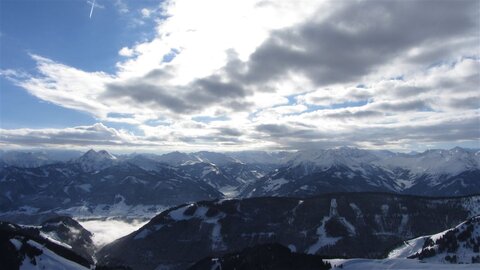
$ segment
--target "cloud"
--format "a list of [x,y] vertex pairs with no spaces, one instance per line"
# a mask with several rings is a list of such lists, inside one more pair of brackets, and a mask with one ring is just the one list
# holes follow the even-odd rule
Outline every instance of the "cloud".
[[233,128],[225,127],[223,127],[218,129],[220,135],[224,136],[228,136],[237,137],[243,135],[241,131],[237,129]]
[[103,90],[105,84],[113,80],[114,76],[101,72],[86,72],[51,60],[37,55],[31,55],[32,59],[36,61],[37,67],[38,75],[34,76],[28,74],[15,72],[2,72],[3,75],[14,83],[30,92],[33,95],[41,99],[63,107],[82,111],[90,113],[97,117],[101,118],[105,116],[108,111],[107,105],[96,99]]
[[95,146],[111,146],[134,145],[143,145],[134,139],[134,136],[125,131],[119,131],[115,129],[107,127],[100,123],[98,123],[91,126],[83,126],[61,129],[11,129],[7,130],[2,128],[0,135],[0,145],[9,146],[15,145],[22,146],[78,146],[82,147]]
[[106,219],[108,220],[92,220],[80,221],[80,224],[93,234],[92,240],[96,247],[100,248],[110,243],[119,238],[131,233],[140,228],[148,222],[137,220],[133,220],[128,222],[119,220]]
[[[446,1],[435,2],[427,1],[414,2],[406,1],[358,1],[349,3],[323,20],[318,21],[311,19],[301,25],[275,31],[250,57],[246,65],[247,73],[239,75],[248,83],[261,83],[275,80],[292,72],[304,74],[317,85],[351,82],[368,74],[378,67],[400,57],[413,48],[426,46],[472,33],[478,29],[478,1],[463,1],[459,4]],[[425,63],[429,64],[439,59],[426,59]],[[449,47],[452,52],[456,48]]]
[[125,14],[129,12],[130,11],[128,7],[128,6],[124,0],[115,0],[114,3],[114,5],[117,10],[120,14]]
[[297,101],[304,103],[313,105],[326,106],[331,106],[337,104],[351,102],[367,101],[373,98],[373,94],[370,90],[363,87],[350,87],[346,88],[342,87],[331,87],[327,88],[322,88],[318,90],[310,92],[304,95],[300,95],[296,97]]
[[423,147],[430,145],[438,145],[442,143],[455,141],[456,142],[477,142],[477,147],[480,136],[479,132],[480,122],[480,112],[474,113],[460,117],[442,116],[444,117],[434,116],[427,117],[412,124],[407,121],[385,125],[372,124],[370,125],[358,125],[354,123],[343,123],[335,128],[310,126],[312,127],[274,124],[262,124],[257,126],[256,130],[265,135],[257,135],[261,137],[266,136],[275,143],[278,148],[289,149],[306,149],[339,146],[345,145],[370,148],[381,148],[408,149],[414,145],[423,145]]
[[[122,58],[112,73],[84,71],[38,55],[31,55],[37,66],[37,75],[9,69],[0,71],[0,76],[6,77],[38,98],[67,108],[88,112],[104,123],[105,130],[95,139],[83,138],[86,127],[69,128],[71,140],[59,130],[4,130],[3,143],[24,144],[78,145],[95,144],[114,145],[121,143],[138,146],[147,145],[183,148],[254,148],[285,149],[343,145],[401,147],[411,147],[415,142],[460,144],[478,141],[480,66],[479,2],[474,0],[450,1],[229,1],[216,0],[194,1],[171,0],[139,12],[144,17],[151,17],[153,11],[162,15],[157,22],[155,36],[149,40],[125,45],[118,53]],[[124,122],[136,126],[144,135],[134,135],[107,128],[110,122]],[[45,140],[49,136],[56,139],[51,143]]]
[[392,112],[390,111],[396,112],[417,111],[425,110],[429,110],[430,109],[428,105],[425,101],[419,100],[406,100],[408,101],[390,102],[378,102],[370,106],[381,111]]
[[133,56],[134,52],[133,50],[127,47],[124,47],[117,53],[122,56],[129,57]]
[[143,18],[149,18],[151,16],[152,12],[152,10],[145,8],[141,9],[140,11]]
[[222,82],[215,76],[210,77],[197,80],[186,86],[181,87],[175,86],[163,86],[146,82],[148,80],[134,80],[127,83],[111,83],[106,86],[106,91],[102,94],[102,98],[111,99],[125,99],[139,106],[151,106],[158,109],[166,109],[171,112],[181,114],[189,114],[202,111],[211,106],[217,106],[225,111],[248,110],[248,103],[244,102],[238,102],[237,99],[242,100],[248,93],[241,85],[230,82]]
[[381,111],[367,110],[361,110],[345,109],[343,110],[337,110],[329,113],[325,113],[324,116],[327,117],[337,119],[348,119],[356,121],[357,120],[363,118],[369,119],[374,118],[378,118],[384,116],[384,115]]

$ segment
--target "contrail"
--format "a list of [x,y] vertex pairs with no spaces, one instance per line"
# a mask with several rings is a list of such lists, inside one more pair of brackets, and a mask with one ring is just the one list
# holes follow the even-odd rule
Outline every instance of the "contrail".
[[93,11],[95,4],[95,0],[93,0],[90,12],[90,17],[89,15],[90,19],[91,19],[93,12]]

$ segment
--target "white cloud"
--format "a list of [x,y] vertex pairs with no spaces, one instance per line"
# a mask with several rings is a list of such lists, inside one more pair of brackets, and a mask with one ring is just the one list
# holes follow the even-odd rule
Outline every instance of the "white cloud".
[[145,8],[144,8],[140,10],[141,13],[143,18],[149,18],[152,14],[152,10]]
[[105,117],[108,112],[107,105],[96,99],[104,88],[107,83],[113,81],[114,77],[103,72],[87,72],[55,62],[49,59],[36,55],[31,55],[37,64],[38,76],[27,76],[24,74],[10,73],[5,76],[13,81],[13,82],[27,90],[33,95],[41,99],[64,107],[87,112],[97,117],[101,118]]
[[137,230],[147,223],[146,221],[134,220],[129,222],[120,220],[111,220],[92,220],[80,221],[80,224],[93,234],[92,240],[96,247],[100,248],[112,242],[117,239],[133,232]]
[[129,12],[129,10],[128,6],[124,0],[115,0],[114,3],[114,5],[119,13],[121,14],[125,14]]
[[118,53],[122,56],[129,57],[133,56],[134,52],[134,50],[127,47],[123,47]]

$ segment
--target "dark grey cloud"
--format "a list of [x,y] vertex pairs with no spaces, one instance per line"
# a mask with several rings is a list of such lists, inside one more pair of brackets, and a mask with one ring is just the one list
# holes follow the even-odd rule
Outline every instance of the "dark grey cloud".
[[223,143],[239,144],[243,142],[244,141],[239,138],[230,136],[208,135],[204,135],[200,136],[182,136],[178,137],[179,140],[183,142],[194,144],[195,143],[206,143],[204,144],[218,143],[225,144]]
[[210,99],[213,96],[217,97],[232,98],[244,97],[248,92],[240,85],[235,83],[229,82],[231,83],[220,82],[221,78],[217,76],[211,76],[206,78],[195,81],[192,86],[198,90],[191,94],[191,98],[202,98],[204,94],[205,97]]
[[313,127],[309,128],[302,124],[298,125],[297,124],[293,125],[285,124],[261,124],[256,126],[255,130],[261,133],[257,138],[267,137],[276,139],[281,138],[299,138],[311,140],[312,139],[318,139],[330,137],[329,134],[322,133],[317,129]]
[[126,83],[112,83],[107,85],[107,91],[103,93],[102,98],[109,98],[124,99],[149,106],[164,108],[172,112],[182,114],[186,114],[198,112],[207,107],[213,105],[219,105],[228,111],[238,111],[247,110],[251,105],[251,103],[237,101],[236,99],[241,99],[249,94],[240,84],[222,82],[218,76],[213,76],[197,80],[185,87],[164,87],[160,85],[146,82],[148,80],[136,79]]
[[218,131],[219,134],[225,136],[242,136],[243,134],[240,130],[233,128],[219,128]]
[[175,71],[168,69],[170,68],[164,68],[162,69],[154,69],[147,73],[144,77],[144,78],[148,80],[148,79],[155,80],[162,79],[164,80],[169,79],[173,77],[172,72],[174,72]]
[[107,91],[103,94],[101,98],[111,98],[126,99],[127,101],[131,101],[143,104],[146,106],[150,106],[166,108],[175,113],[186,113],[195,111],[195,104],[189,103],[178,95],[176,96],[172,90],[163,88],[162,86],[145,83],[140,81],[133,81],[135,82],[123,83],[112,83],[107,86]]
[[263,139],[268,136],[271,141],[277,143],[283,149],[306,149],[325,148],[339,146],[361,146],[365,144],[369,144],[381,146],[387,144],[398,144],[402,146],[406,144],[415,144],[447,142],[452,143],[470,141],[480,141],[480,118],[478,115],[453,120],[451,119],[420,124],[413,124],[393,125],[378,127],[353,126],[343,131],[333,131],[325,132],[318,130],[319,127],[308,129],[303,128],[300,133],[297,128],[287,125],[274,124],[262,125],[257,126],[256,130],[261,133],[254,138]]
[[443,77],[439,77],[435,83],[432,88],[442,90],[446,90],[450,91],[454,93],[471,92],[478,92],[480,83],[480,69],[476,73],[466,77],[459,77],[453,78]]
[[431,90],[432,89],[427,87],[409,86],[398,86],[400,87],[395,87],[391,89],[387,89],[394,97],[399,98],[416,96]]
[[294,130],[285,125],[281,124],[263,124],[256,127],[256,129],[257,131],[269,134],[275,136],[284,135],[293,131],[295,131]]
[[454,120],[446,120],[429,123],[419,124],[407,124],[394,127],[370,128],[358,128],[351,133],[356,135],[349,137],[352,141],[377,141],[383,144],[386,142],[394,143],[400,141],[406,141],[420,143],[451,142],[472,141],[476,141],[480,140],[480,119],[477,115],[476,117],[462,118]]
[[279,149],[289,150],[308,149],[315,149],[328,148],[336,146],[343,146],[348,145],[355,146],[352,141],[347,141],[331,132],[320,132],[317,127],[313,126],[301,125],[273,124],[263,124],[256,127],[257,134],[252,136],[253,138],[261,140],[269,139],[269,141],[277,143],[279,145]]
[[399,112],[416,111],[420,111],[431,110],[431,109],[428,103],[422,100],[409,100],[411,101],[389,102],[379,102],[375,103],[370,107],[381,111]]
[[359,101],[360,100],[367,100],[374,97],[373,96],[372,93],[369,92],[364,90],[355,89],[348,92],[346,96],[350,99],[353,100]]
[[[468,35],[479,37],[478,29],[479,1],[359,1],[355,2],[345,1],[345,6],[321,22],[310,21],[292,28],[277,31],[252,54],[246,65],[247,72],[241,76],[235,74],[239,79],[249,83],[261,83],[278,79],[292,71],[307,75],[310,79],[318,85],[353,81],[370,72],[375,68],[390,61],[396,57],[406,53],[410,49],[416,46],[426,45]],[[437,55],[423,59],[424,64],[429,65],[439,60]],[[456,50],[455,45],[444,50]]]
[[395,113],[411,112],[420,111],[430,111],[432,110],[428,102],[421,100],[410,100],[408,101],[384,101],[374,102],[365,106],[354,109],[344,108],[346,109],[331,110],[323,112],[321,111],[317,114],[312,114],[309,118],[317,119],[321,117],[331,118],[341,120],[352,120],[374,118],[379,118],[383,117],[388,114]]
[[362,110],[354,111],[347,109],[343,109],[345,110],[340,110],[323,114],[322,116],[324,117],[340,119],[354,119],[369,118],[380,117],[384,116],[384,113],[380,111],[372,110]]
[[457,98],[453,98],[448,100],[447,102],[450,107],[457,109],[471,110],[476,109],[480,109],[480,99],[477,95],[477,97]]

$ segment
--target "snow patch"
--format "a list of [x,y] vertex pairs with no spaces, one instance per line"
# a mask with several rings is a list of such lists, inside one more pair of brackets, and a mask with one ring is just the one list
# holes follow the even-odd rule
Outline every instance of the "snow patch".
[[324,217],[322,220],[321,225],[317,228],[316,233],[318,237],[317,242],[312,245],[307,249],[306,253],[309,254],[314,254],[316,253],[323,247],[331,245],[335,245],[337,241],[341,239],[341,237],[329,237],[326,232],[325,227],[326,222],[327,222],[330,217]]
[[458,264],[454,265],[450,264],[430,263],[421,262],[417,260],[409,259],[400,259],[395,258],[391,259],[334,259],[326,260],[332,265],[332,269],[337,270],[363,270],[367,269],[372,270],[398,269],[407,270],[444,270],[459,269],[478,270],[478,265],[472,264]]
[[90,192],[92,187],[92,185],[90,184],[80,184],[82,185],[77,185],[76,187],[81,189],[86,192]]
[[40,235],[45,238],[54,243],[58,245],[60,245],[69,249],[71,249],[73,248],[69,245],[60,241],[58,235],[54,232],[44,233],[46,232],[40,232]]
[[406,258],[414,254],[420,250],[423,246],[425,241],[428,237],[429,236],[422,236],[417,238],[406,241],[399,247],[393,250],[388,254],[388,258]]
[[331,200],[330,205],[330,217],[337,216],[338,216],[337,206],[337,202],[335,198]]
[[263,191],[269,192],[278,190],[280,187],[289,182],[289,181],[283,178],[275,179],[271,179],[271,178],[266,181],[266,185],[263,189],[265,190]]
[[134,240],[143,239],[151,233],[152,232],[148,229],[144,229],[142,230],[138,233],[135,235]]
[[21,249],[22,245],[23,245],[22,242],[17,239],[13,238],[11,239],[10,240],[10,241],[15,247],[17,251]]
[[61,270],[86,270],[89,269],[72,261],[66,259],[56,254],[47,248],[40,244],[32,240],[28,240],[27,243],[32,246],[36,247],[42,251],[41,255],[35,257],[36,265],[32,264],[30,258],[26,256],[21,265],[19,270],[34,270],[38,269]]
[[219,213],[216,215],[211,217],[207,217],[206,214],[209,208],[204,206],[197,207],[192,215],[185,215],[184,212],[190,207],[195,207],[194,203],[189,205],[185,206],[174,210],[169,213],[170,218],[176,221],[188,220],[194,218],[201,219],[202,222],[207,223],[213,225],[211,235],[212,247],[211,245],[212,250],[225,250],[226,246],[223,240],[221,233],[221,225],[218,221],[226,216],[224,213]]

